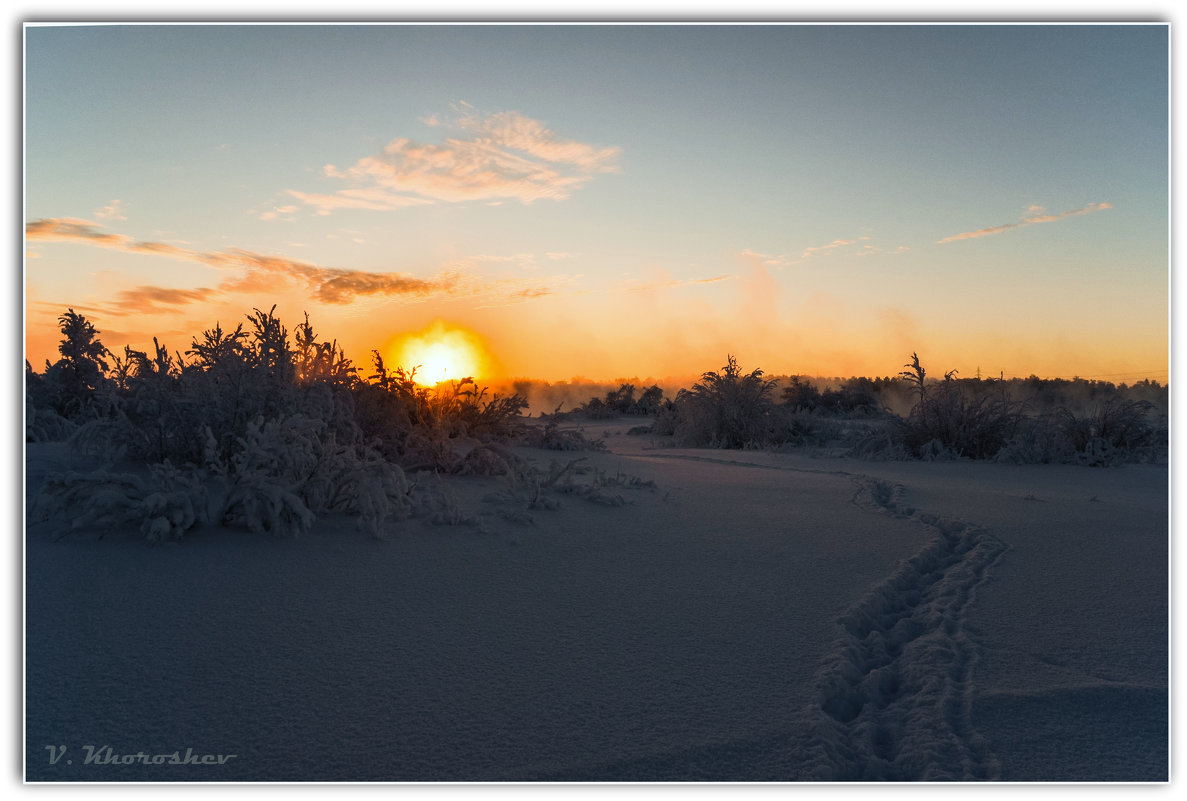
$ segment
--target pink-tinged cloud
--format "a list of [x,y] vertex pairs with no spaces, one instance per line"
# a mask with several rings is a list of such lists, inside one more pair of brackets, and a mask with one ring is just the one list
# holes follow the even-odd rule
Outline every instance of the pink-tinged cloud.
[[191,303],[208,300],[214,295],[218,294],[218,290],[207,288],[189,289],[167,288],[151,286],[142,286],[118,292],[115,300],[111,305],[114,310],[127,314],[138,313],[149,313],[172,310]]
[[318,194],[306,193],[295,190],[288,190],[289,195],[316,209],[318,214],[324,216],[335,210],[348,208],[383,211],[400,209],[433,203],[429,199],[395,194],[379,189],[358,189],[356,190],[343,190],[335,194]]
[[1053,215],[1040,214],[1045,208],[1033,204],[1028,208],[1028,212],[1031,216],[1024,217],[1021,222],[1001,225],[953,235],[939,240],[938,244],[961,240],[978,238],[1002,233],[1011,229],[1029,225],[1053,222],[1074,216],[1085,215],[1096,211],[1110,209],[1114,206],[1106,201],[1101,203],[1091,203],[1082,208]]
[[[540,199],[565,200],[600,173],[617,172],[618,147],[599,147],[559,136],[538,121],[511,111],[480,118],[467,108],[451,127],[469,138],[449,137],[439,144],[421,144],[402,137],[391,140],[378,155],[364,157],[345,170],[329,164],[322,170],[327,178],[346,181],[353,185],[329,194],[289,190],[289,195],[315,208],[323,215],[342,208],[393,210],[426,203],[479,201],[493,203],[509,199],[529,203]],[[444,125],[434,118],[436,126]]]
[[[136,241],[127,236],[98,231],[95,224],[77,220],[49,219],[27,223],[26,240],[66,241],[108,248],[131,253],[163,255],[239,273],[222,281],[216,289],[204,288],[189,290],[144,286],[122,292],[105,309],[112,314],[128,314],[207,300],[215,293],[273,291],[291,280],[304,285],[314,299],[327,304],[348,304],[357,297],[380,296],[417,300],[432,297],[515,297],[519,299],[546,294],[552,290],[534,285],[525,291],[523,279],[485,282],[464,278],[459,272],[449,271],[429,280],[401,273],[382,273],[325,267],[282,257],[269,256],[242,249],[202,252],[160,243]],[[550,279],[555,282],[566,280],[561,276]]]
[[624,287],[627,292],[643,292],[687,286],[710,284],[736,279],[738,275],[725,274],[708,278],[694,279],[670,279],[650,282],[645,284],[631,285]]
[[294,219],[293,215],[300,210],[300,206],[294,205],[275,206],[270,210],[257,214],[257,219],[264,221],[278,220],[291,221]]
[[830,243],[825,245],[805,248],[801,255],[802,258],[807,258],[818,252],[825,252],[833,250],[837,248],[854,244],[855,240],[849,240],[837,239]]
[[127,219],[123,212],[122,201],[118,199],[113,199],[110,204],[96,211],[95,215],[101,219],[110,219],[120,221],[124,221]]
[[973,239],[1002,233],[1012,228],[1019,227],[1023,223],[1012,223],[981,229],[975,231],[965,232],[939,240],[940,244],[953,241],[968,239]]
[[[1038,215],[1025,218],[1025,223],[1030,224],[1034,224],[1052,222],[1072,216],[1084,215],[1099,210],[1105,210],[1113,208],[1112,204],[1108,203],[1092,203],[1083,208],[1065,212],[1054,215]],[[1037,211],[1043,211],[1040,207]]]
[[553,290],[545,288],[531,288],[522,290],[512,293],[510,297],[514,299],[529,299],[547,296],[553,294]]
[[71,218],[54,218],[38,220],[27,224],[25,233],[26,241],[42,239],[62,241],[81,240],[91,244],[124,249],[132,240],[128,237],[96,230],[99,226],[93,222]]
[[[755,259],[765,266],[782,268],[804,263],[818,255],[829,256],[840,249],[852,246],[858,243],[870,240],[870,235],[863,235],[853,239],[836,239],[824,245],[805,247],[795,259],[785,254],[769,254],[747,249],[742,250],[740,255],[749,259]],[[867,255],[878,252],[882,252],[880,248],[866,244],[854,252],[847,254],[856,256]]]
[[787,260],[787,256],[761,253],[747,248],[742,250],[740,255],[749,259],[758,259],[764,264],[770,266],[786,266],[797,262]]

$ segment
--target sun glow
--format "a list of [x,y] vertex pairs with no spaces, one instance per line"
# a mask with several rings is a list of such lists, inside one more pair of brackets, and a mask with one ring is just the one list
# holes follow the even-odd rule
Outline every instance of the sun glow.
[[392,365],[409,370],[415,369],[414,379],[417,384],[430,387],[444,381],[456,381],[465,378],[483,378],[490,360],[488,349],[481,337],[472,331],[437,320],[425,330],[398,337],[390,351],[393,357]]

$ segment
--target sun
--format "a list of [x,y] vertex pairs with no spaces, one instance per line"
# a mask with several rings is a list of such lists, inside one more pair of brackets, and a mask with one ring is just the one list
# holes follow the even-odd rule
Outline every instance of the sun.
[[422,386],[431,387],[445,381],[455,381],[467,378],[479,379],[485,376],[490,359],[488,348],[479,335],[465,328],[437,320],[424,330],[398,337],[391,351],[394,358],[393,365],[409,370],[415,369],[414,382]]

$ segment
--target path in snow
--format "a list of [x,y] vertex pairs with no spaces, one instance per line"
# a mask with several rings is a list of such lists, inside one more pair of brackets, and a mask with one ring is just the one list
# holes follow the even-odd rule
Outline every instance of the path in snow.
[[1007,548],[1000,540],[969,523],[917,511],[902,502],[903,486],[848,472],[685,453],[649,454],[649,458],[690,460],[745,468],[847,476],[857,487],[851,502],[862,509],[900,519],[913,519],[933,530],[934,539],[899,565],[895,572],[872,588],[836,622],[841,631],[817,672],[818,703],[805,714],[811,734],[806,743],[805,777],[823,781],[979,781],[999,778],[998,762],[972,724],[972,671],[977,655],[964,626],[965,612],[989,568]]

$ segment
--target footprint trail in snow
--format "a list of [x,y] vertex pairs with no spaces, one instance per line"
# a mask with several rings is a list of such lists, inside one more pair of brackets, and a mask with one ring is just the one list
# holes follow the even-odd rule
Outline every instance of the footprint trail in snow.
[[820,781],[985,781],[1000,778],[1000,764],[970,721],[977,649],[965,625],[966,613],[989,569],[1009,548],[1003,541],[973,524],[916,510],[905,504],[903,486],[844,471],[818,470],[702,456],[648,453],[649,458],[688,459],[750,468],[833,474],[846,477],[855,483],[854,505],[875,513],[916,520],[935,532],[930,543],[901,563],[892,575],[874,586],[838,620],[839,633],[816,671],[817,700],[806,714],[798,761],[807,757],[802,778]]
[[971,723],[972,677],[977,651],[965,626],[965,613],[991,565],[1008,549],[1001,540],[971,524],[916,511],[902,504],[903,486],[851,475],[858,486],[853,503],[880,513],[919,520],[937,533],[932,543],[901,563],[895,573],[877,585],[838,620],[842,630],[817,672],[819,703],[811,712],[813,733],[811,774],[820,781],[973,781],[998,779],[1001,767]]

